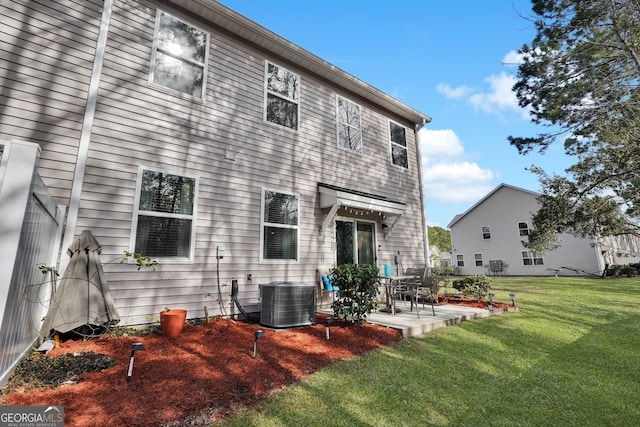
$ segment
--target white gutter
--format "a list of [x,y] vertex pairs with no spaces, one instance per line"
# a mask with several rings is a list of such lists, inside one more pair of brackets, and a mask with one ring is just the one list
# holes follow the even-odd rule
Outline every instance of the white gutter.
[[[96,47],[96,53],[88,93],[82,129],[79,144],[67,216],[61,253],[66,255],[66,250],[72,243],[74,238],[78,220],[79,208],[88,156],[89,147],[96,108],[98,92],[106,47],[110,17],[112,12],[113,0],[104,0],[100,29]],[[64,272],[70,257],[62,255],[58,270]]]
[[422,124],[417,124],[415,131],[416,151],[419,182],[420,197],[422,213],[422,218],[424,238],[424,249],[425,265],[427,268],[431,267],[430,260],[428,230],[426,215],[426,205],[424,195],[422,168],[422,160],[420,147],[421,143],[420,133],[418,132],[429,122],[425,119]]

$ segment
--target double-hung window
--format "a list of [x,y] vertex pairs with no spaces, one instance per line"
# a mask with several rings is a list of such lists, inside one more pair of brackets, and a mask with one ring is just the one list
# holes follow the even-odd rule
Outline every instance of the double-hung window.
[[261,261],[299,261],[299,195],[271,190],[263,189],[262,194],[261,237]]
[[461,254],[457,255],[456,256],[456,265],[459,267],[464,267],[464,256]]
[[519,235],[522,236],[527,236],[529,235],[529,231],[528,224],[525,222],[519,222],[518,225]]
[[360,106],[338,95],[337,100],[337,123],[338,147],[345,150],[362,155],[362,140],[361,117],[361,110]]
[[523,265],[527,266],[528,265],[544,265],[544,261],[542,256],[536,254],[531,252],[532,251],[522,251],[522,253]]
[[475,265],[475,266],[480,267],[484,266],[483,265],[483,257],[481,253],[476,253],[475,255],[474,253]]
[[296,130],[298,129],[299,115],[300,77],[284,68],[266,61],[265,78],[265,99],[264,120],[273,123]]
[[482,230],[482,236],[484,240],[492,239],[491,238],[491,228],[488,226],[482,226],[481,232]]
[[390,135],[391,149],[392,163],[401,167],[408,168],[408,154],[406,138],[406,129],[402,126],[390,121]]
[[210,34],[158,9],[156,24],[150,75],[150,83],[199,99],[204,99],[205,92],[209,41]]
[[133,227],[133,251],[143,255],[161,258],[169,258],[173,260],[192,261],[194,252],[195,228],[197,202],[198,178],[167,173],[155,170],[140,168],[138,176],[136,200],[134,208]]

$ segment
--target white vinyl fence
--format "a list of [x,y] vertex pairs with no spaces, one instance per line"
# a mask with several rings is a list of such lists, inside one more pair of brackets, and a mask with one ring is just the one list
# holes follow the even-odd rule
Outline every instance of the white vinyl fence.
[[38,145],[24,142],[0,142],[0,364],[0,386],[7,381],[13,368],[36,341],[54,285],[52,273],[44,274],[41,268],[55,266],[62,226],[63,209],[56,204],[36,171],[40,150]]

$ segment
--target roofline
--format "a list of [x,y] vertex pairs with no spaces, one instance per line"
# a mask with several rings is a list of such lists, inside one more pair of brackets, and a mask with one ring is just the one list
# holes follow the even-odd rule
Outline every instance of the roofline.
[[304,49],[214,0],[168,0],[168,2],[192,13],[252,44],[273,53],[303,69],[360,96],[389,111],[412,122],[415,126],[419,127],[432,121],[430,117],[396,99]]
[[505,187],[513,189],[520,191],[529,193],[537,197],[541,195],[541,193],[536,192],[511,185],[502,183],[496,187],[482,198],[463,213],[455,215],[451,222],[447,226],[449,229],[456,223],[481,204],[492,195],[500,189]]

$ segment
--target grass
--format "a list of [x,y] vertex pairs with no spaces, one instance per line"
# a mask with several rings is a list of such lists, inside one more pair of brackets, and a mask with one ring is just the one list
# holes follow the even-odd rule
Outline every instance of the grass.
[[509,301],[509,292],[516,292],[519,311],[442,329],[360,357],[337,363],[280,392],[258,406],[223,421],[222,426],[427,426],[640,426],[640,356],[640,279],[542,278],[504,277],[491,280],[497,301]]

